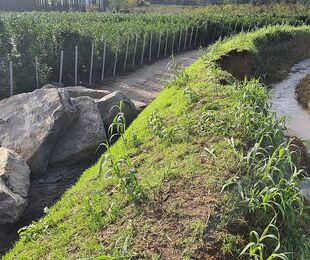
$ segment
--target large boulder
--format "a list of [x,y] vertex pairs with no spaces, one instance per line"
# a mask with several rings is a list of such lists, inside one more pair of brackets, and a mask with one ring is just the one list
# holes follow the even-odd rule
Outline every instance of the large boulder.
[[0,225],[9,223],[13,223],[17,221],[20,217],[24,210],[27,204],[27,199],[30,182],[30,170],[23,158],[12,150],[5,148],[1,147],[0,150]]
[[103,90],[98,90],[90,89],[85,87],[79,86],[70,86],[63,88],[59,88],[56,86],[52,84],[48,84],[44,86],[43,85],[42,89],[49,89],[54,88],[63,89],[67,90],[68,93],[71,98],[75,98],[85,96],[90,97],[94,99],[100,99],[109,94],[110,94],[110,92]]
[[107,137],[102,119],[96,104],[90,97],[79,97],[74,100],[78,114],[78,118],[59,139],[51,156],[49,164],[54,165],[58,164],[65,165],[70,165],[91,159],[93,157],[96,150],[100,144],[106,141]]
[[30,168],[33,173],[40,173],[45,171],[47,167],[50,155],[54,148],[57,139],[74,121],[77,115],[75,106],[71,99],[66,91],[53,88],[44,90],[39,89],[31,93],[20,94],[4,100],[0,101],[0,146],[10,148],[22,156]]
[[102,120],[106,128],[107,128],[112,124],[113,120],[118,113],[120,112],[119,108],[121,100],[122,102],[123,100],[123,106],[122,111],[124,114],[126,120],[126,124],[127,126],[136,118],[138,114],[138,110],[134,104],[127,95],[119,91],[110,94],[106,96],[101,99],[96,101],[102,118]]

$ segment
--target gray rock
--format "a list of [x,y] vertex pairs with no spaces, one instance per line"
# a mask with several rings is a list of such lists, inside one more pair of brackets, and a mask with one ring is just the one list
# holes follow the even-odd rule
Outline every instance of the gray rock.
[[123,112],[126,120],[126,124],[127,126],[136,118],[138,114],[138,110],[134,104],[127,95],[119,91],[110,94],[106,96],[101,99],[96,101],[104,124],[107,128],[112,124],[113,120],[118,113],[120,112],[118,107],[116,107],[120,105],[121,99],[123,102]]
[[76,98],[80,97],[85,96],[95,99],[100,99],[110,94],[110,92],[102,90],[98,90],[90,89],[80,86],[68,86],[70,87],[65,87],[69,94],[72,98]]
[[104,126],[99,111],[95,102],[89,97],[79,97],[74,100],[78,114],[78,118],[70,127],[59,139],[56,145],[49,162],[50,165],[72,165],[79,162],[88,160],[92,158],[96,150],[101,143],[105,142],[107,138]]
[[66,91],[53,88],[44,90],[38,89],[31,93],[20,94],[4,100],[0,101],[0,146],[10,148],[22,156],[30,168],[33,173],[40,173],[46,170],[51,153],[54,149],[55,143],[58,138],[73,122],[77,116],[76,109],[74,104]]
[[309,178],[305,178],[307,179],[302,180],[299,186],[300,190],[300,192],[303,196],[306,202],[310,203],[310,180]]
[[60,82],[52,82],[52,86],[53,85],[58,88],[64,88],[64,84]]
[[55,85],[51,84],[47,84],[45,85],[40,89],[46,89],[57,88]]
[[[71,98],[75,98],[79,97],[86,96],[90,97],[94,99],[100,99],[109,94],[110,94],[110,92],[103,90],[97,90],[91,89],[81,86],[70,86],[63,88],[66,89]],[[42,89],[48,89],[55,88],[62,89],[63,87],[61,88],[52,84],[48,84],[44,86],[43,85]]]
[[30,182],[30,169],[20,155],[9,149],[0,147],[0,152],[0,224],[15,223],[19,219],[25,208],[27,204],[27,199]]

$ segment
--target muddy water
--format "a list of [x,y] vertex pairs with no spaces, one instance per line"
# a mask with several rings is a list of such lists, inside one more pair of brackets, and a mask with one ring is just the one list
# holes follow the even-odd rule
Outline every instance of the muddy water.
[[287,117],[286,122],[287,134],[296,136],[304,140],[310,141],[310,113],[303,109],[296,100],[295,89],[300,82],[310,73],[310,59],[306,59],[296,64],[291,68],[291,72],[285,80],[272,86],[270,102],[272,106],[271,110],[276,113],[278,118],[285,116]]

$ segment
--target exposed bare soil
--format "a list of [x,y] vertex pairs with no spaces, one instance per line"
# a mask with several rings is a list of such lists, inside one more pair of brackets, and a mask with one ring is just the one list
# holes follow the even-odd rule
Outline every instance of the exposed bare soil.
[[218,61],[219,66],[225,71],[229,72],[235,78],[239,80],[244,80],[245,77],[250,78],[254,77],[254,62],[255,60],[254,55],[249,52],[245,51],[243,51],[233,50],[226,55],[222,57]]
[[[97,89],[101,89],[106,90],[112,92],[117,91],[121,91],[129,96],[138,107],[144,107],[152,101],[162,89],[166,86],[168,81],[175,76],[176,72],[168,66],[172,59],[162,59],[150,65],[144,66],[139,68],[133,73],[129,73],[126,75],[119,76],[112,80],[108,80],[102,85],[98,85],[94,87]],[[192,50],[175,56],[175,60],[177,65],[184,65],[185,68],[191,64],[201,56],[201,53],[197,50]]]

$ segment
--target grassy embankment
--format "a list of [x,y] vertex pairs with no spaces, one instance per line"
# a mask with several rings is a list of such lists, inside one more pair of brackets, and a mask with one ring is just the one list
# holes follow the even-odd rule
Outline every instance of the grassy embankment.
[[[250,34],[242,34],[214,45],[210,52],[184,71],[180,70],[177,78],[164,89],[153,103],[145,109],[126,131],[122,138],[106,152],[101,161],[86,171],[75,186],[69,190],[41,221],[35,223],[22,234],[22,238],[3,259],[71,259],[108,256],[97,259],[126,259],[134,256],[149,259],[187,259],[194,256],[202,259],[210,256],[231,259],[239,254],[245,248],[244,254],[262,254],[262,259],[279,253],[292,252],[281,256],[296,259],[303,257],[309,259],[309,241],[305,223],[304,202],[297,189],[299,174],[293,165],[288,147],[284,143],[283,124],[268,112],[267,91],[258,81],[238,82],[216,65],[215,61],[235,49],[246,51],[253,57],[253,75],[261,75],[267,80],[277,78],[274,70],[265,70],[279,64],[283,73],[295,61],[307,55],[307,51],[296,52],[295,39],[308,39],[310,34],[308,27],[297,29],[290,27],[266,28]],[[279,59],[287,61],[279,63]],[[260,62],[265,57],[264,63]]]

